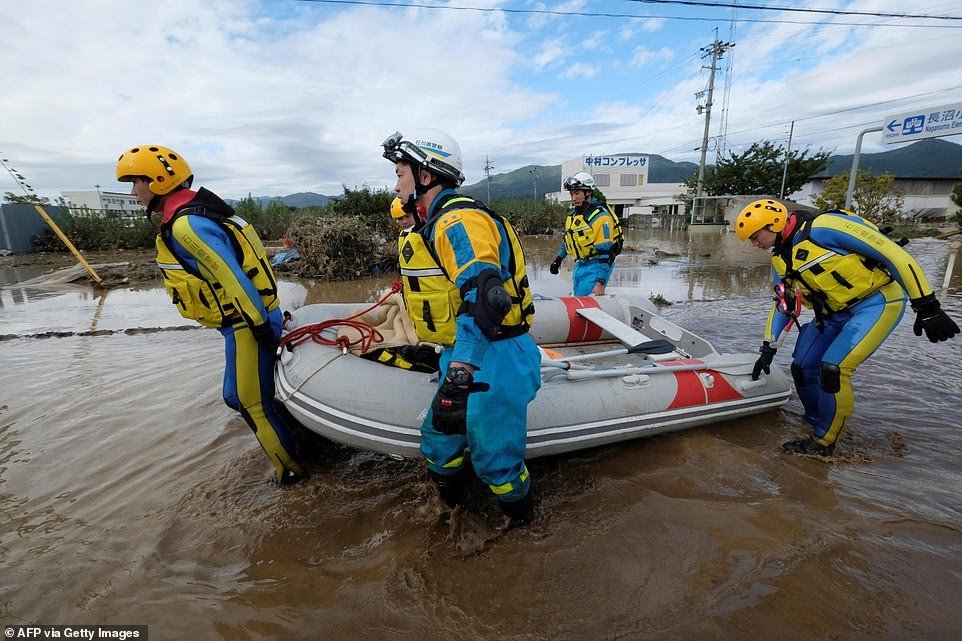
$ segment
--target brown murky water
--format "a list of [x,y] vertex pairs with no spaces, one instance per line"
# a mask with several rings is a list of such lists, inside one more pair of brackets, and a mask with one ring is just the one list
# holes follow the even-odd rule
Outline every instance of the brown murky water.
[[[530,527],[504,533],[481,488],[474,493],[475,512],[454,515],[442,509],[420,464],[337,447],[319,448],[309,482],[285,491],[269,485],[270,467],[243,422],[220,402],[221,340],[213,331],[188,330],[158,287],[116,290],[98,298],[85,288],[43,291],[7,286],[0,296],[0,624],[148,624],[151,639],[556,640],[673,639],[962,639],[962,489],[959,368],[962,340],[936,346],[915,337],[906,321],[856,376],[857,411],[834,462],[782,455],[778,444],[806,430],[797,400],[775,413],[531,463],[541,500],[540,518]],[[664,314],[713,341],[722,352],[756,350],[767,305],[767,256],[722,233],[632,231],[628,244],[638,251],[621,256],[610,292],[656,293],[675,303]],[[284,283],[283,295],[288,308],[310,302],[370,299],[392,278],[349,283]],[[556,240],[525,239],[535,290],[550,295],[567,293],[571,273],[548,274]],[[922,239],[909,245],[935,283],[941,284],[949,252],[948,243]],[[962,319],[962,275],[956,274],[942,300],[955,319]],[[28,270],[0,272],[0,284],[36,276]],[[787,348],[776,361],[788,365]]]

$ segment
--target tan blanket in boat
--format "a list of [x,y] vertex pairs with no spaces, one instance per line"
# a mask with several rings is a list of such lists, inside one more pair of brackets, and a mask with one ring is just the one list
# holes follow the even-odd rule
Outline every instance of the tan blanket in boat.
[[[400,293],[394,293],[385,302],[371,311],[356,319],[369,325],[378,331],[383,339],[379,342],[372,342],[366,351],[373,351],[379,349],[408,345],[418,345],[419,343],[413,324],[404,306],[403,298]],[[338,337],[346,337],[349,341],[353,342],[361,338],[361,332],[352,327],[343,326],[338,329]],[[349,350],[357,356],[363,353],[360,345],[356,345]]]

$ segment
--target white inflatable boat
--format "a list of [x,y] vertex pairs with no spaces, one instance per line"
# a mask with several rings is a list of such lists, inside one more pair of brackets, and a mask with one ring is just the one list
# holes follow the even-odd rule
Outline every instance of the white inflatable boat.
[[[648,300],[608,297],[537,299],[535,321],[530,333],[543,348],[542,387],[528,408],[527,458],[574,451],[774,410],[787,402],[790,392],[789,378],[778,368],[752,382],[751,373],[756,353],[719,354],[709,342],[660,317]],[[438,375],[414,372],[358,357],[337,346],[310,341],[282,349],[276,368],[277,395],[296,419],[313,431],[333,441],[398,457],[419,457],[420,430],[437,387]],[[337,319],[348,318],[365,307],[361,304],[315,304],[296,309],[287,330]],[[335,337],[334,328],[320,333]]]

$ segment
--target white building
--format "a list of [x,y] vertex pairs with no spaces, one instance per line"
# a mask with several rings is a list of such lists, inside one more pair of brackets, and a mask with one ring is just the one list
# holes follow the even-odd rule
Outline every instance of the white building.
[[563,179],[581,171],[589,172],[594,178],[596,185],[605,195],[607,202],[620,217],[635,215],[675,215],[684,213],[685,205],[677,196],[686,192],[685,184],[678,183],[650,183],[648,179],[649,173],[649,156],[642,154],[622,154],[618,155],[598,155],[580,156],[563,162],[561,169],[562,184],[559,192],[549,193],[545,198],[565,204],[570,203],[570,195],[563,188]]
[[[893,188],[901,189],[904,194],[902,210],[903,217],[914,220],[940,220],[952,217],[959,208],[951,201],[953,187],[961,181],[957,178],[895,178]],[[814,177],[797,192],[791,195],[792,200],[807,205],[812,205],[812,198],[823,191],[827,177]]]
[[128,212],[139,215],[144,213],[144,207],[140,205],[135,196],[129,193],[98,190],[88,191],[65,191],[60,193],[67,202],[71,213],[82,215],[86,213],[97,215],[101,215],[107,211],[116,212]]

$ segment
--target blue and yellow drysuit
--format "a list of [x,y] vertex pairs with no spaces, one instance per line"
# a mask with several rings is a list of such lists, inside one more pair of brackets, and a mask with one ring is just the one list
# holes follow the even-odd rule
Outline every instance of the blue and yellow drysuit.
[[596,283],[607,284],[616,258],[621,249],[622,239],[620,224],[615,215],[606,205],[591,197],[578,209],[572,208],[566,218],[564,236],[558,256],[563,258],[570,254],[576,258],[573,274],[573,295],[578,296],[587,296],[591,294]]
[[276,281],[261,241],[251,224],[234,215],[232,208],[211,192],[203,188],[195,192],[184,189],[165,198],[163,216],[156,242],[157,258],[168,294],[182,316],[218,330],[224,336],[226,365],[223,383],[223,397],[226,404],[241,413],[274,465],[281,483],[296,481],[304,471],[295,459],[295,444],[293,434],[275,404],[274,365],[276,344],[280,337],[282,324]]
[[[490,384],[489,391],[471,393],[467,401],[466,434],[445,435],[433,428],[431,411],[421,426],[421,449],[431,473],[449,478],[462,472],[465,448],[469,448],[475,473],[503,503],[513,503],[527,496],[531,480],[525,464],[527,407],[540,387],[540,352],[528,332],[534,313],[522,249],[512,225],[477,202],[446,188],[433,201],[424,226],[407,234],[400,247],[399,256],[406,305],[420,340],[445,345],[440,361],[441,379],[452,361],[467,363],[475,367],[474,382]],[[498,326],[493,339],[486,332],[477,306],[479,276],[486,270],[495,270],[511,299],[511,307]]]
[[[847,212],[831,211],[815,216],[792,214],[785,229],[778,236],[772,258],[774,280],[802,297],[802,304],[815,311],[815,320],[801,326],[794,350],[791,371],[808,421],[813,427],[813,437],[820,445],[829,446],[836,441],[853,412],[854,400],[850,379],[857,367],[873,353],[897,325],[903,315],[906,298],[915,299],[932,293],[928,280],[918,262],[900,246],[884,235],[872,223]],[[779,312],[775,301],[768,317],[765,340],[773,342],[793,319],[789,314]]]

